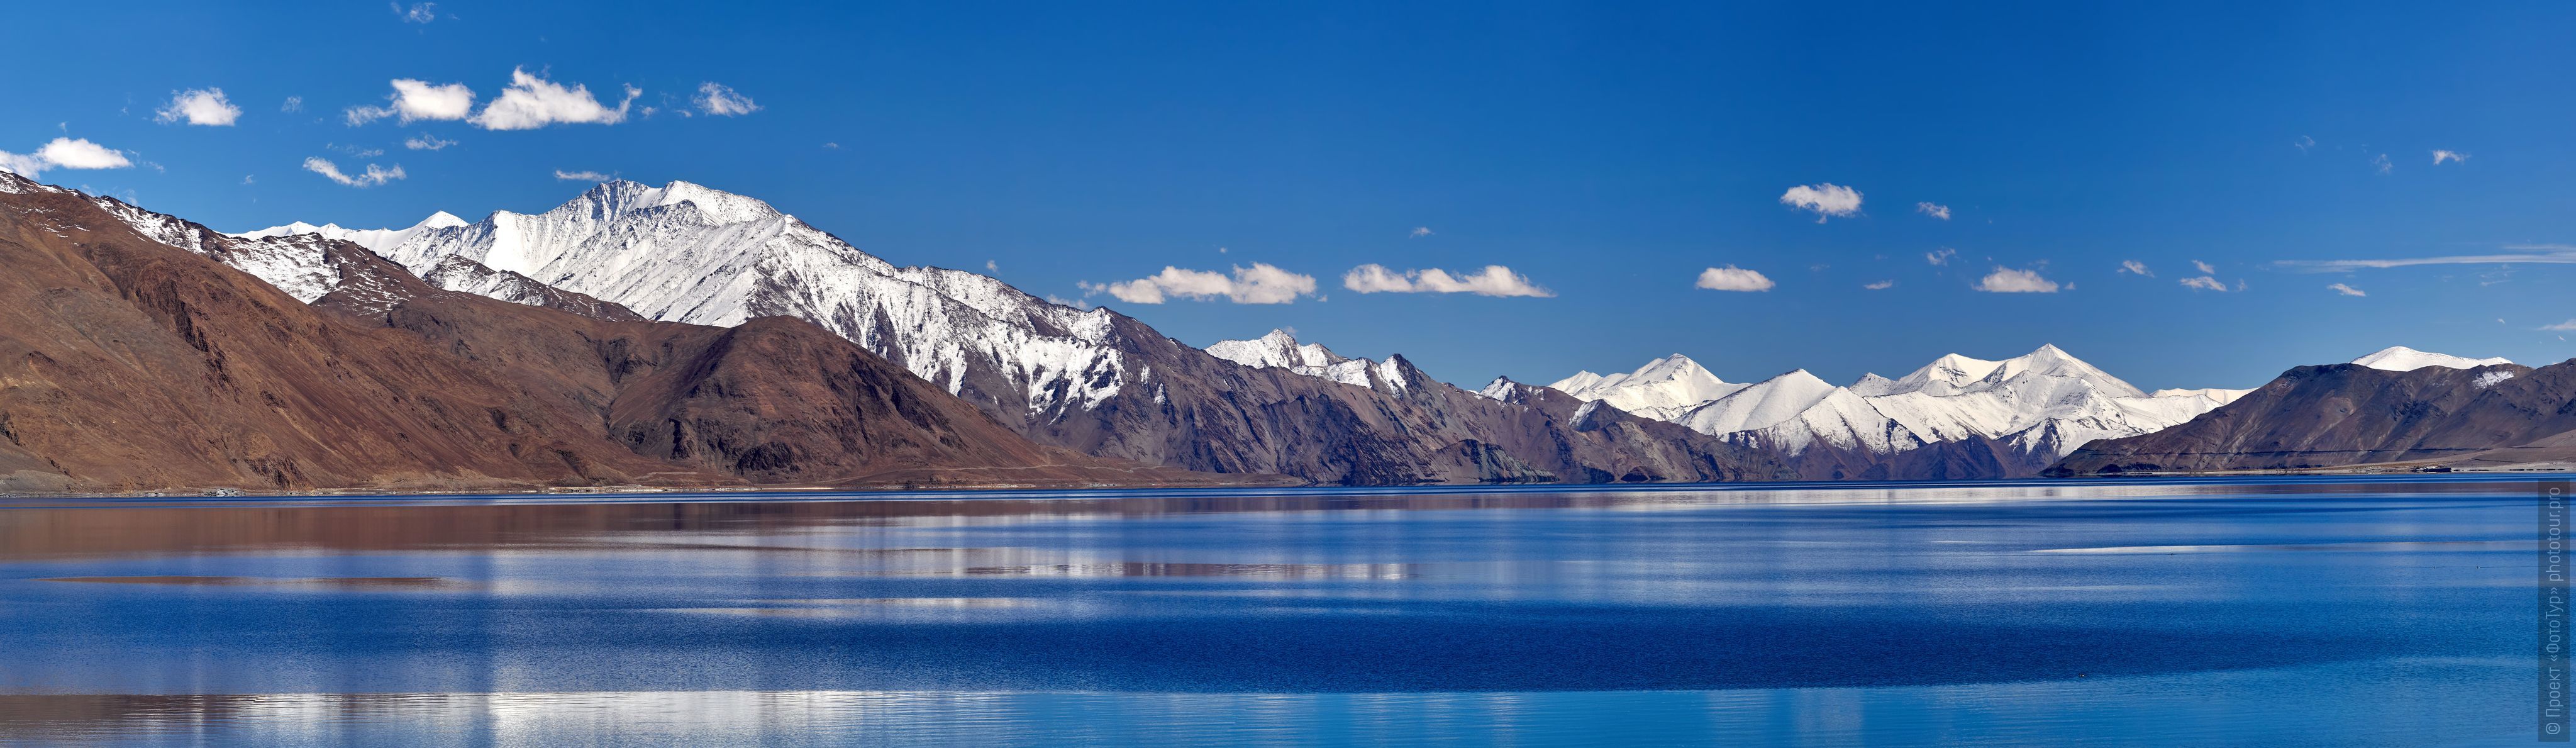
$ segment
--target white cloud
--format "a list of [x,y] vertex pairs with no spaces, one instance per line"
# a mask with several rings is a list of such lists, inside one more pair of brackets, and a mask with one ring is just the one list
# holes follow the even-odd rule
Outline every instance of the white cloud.
[[0,150],[0,171],[6,171],[29,177],[34,177],[50,166],[34,155],[22,155]]
[[2294,147],[2298,148],[2303,155],[2311,148],[2316,145],[2316,141],[2311,137],[2302,134],[2298,140],[2293,142]]
[[826,142],[822,147],[826,149],[831,149],[836,150],[842,147],[836,142]]
[[303,164],[304,168],[345,186],[364,188],[383,184],[389,181],[402,179],[407,176],[399,165],[387,169],[369,163],[361,174],[353,176],[343,173],[333,162],[317,157],[308,157]]
[[2049,280],[2032,270],[2006,268],[1997,266],[1994,271],[1981,279],[1975,287],[1979,291],[2002,293],[2056,293],[2060,288],[2060,284]]
[[1417,238],[1429,236],[1435,234],[1432,230],[1426,227],[1416,227],[1409,232],[1409,238]]
[[2523,253],[2364,260],[2292,260],[2276,261],[2274,265],[2317,272],[2344,271],[2366,268],[2379,269],[2426,265],[2471,264],[2576,264],[2576,246],[2549,244],[2506,245],[2507,250],[2531,250]]
[[1955,249],[1943,247],[1934,251],[1925,253],[1925,257],[1928,263],[1937,266],[1945,266],[1958,254]]
[[404,22],[426,24],[435,20],[434,3],[419,3],[406,7],[398,3],[390,3],[394,13]]
[[2343,283],[2334,283],[2326,287],[2334,291],[2341,295],[2357,297],[2362,297],[2367,295],[2364,291],[2350,286]]
[[1159,304],[1174,296],[1203,300],[1223,296],[1238,304],[1272,304],[1291,303],[1298,295],[1313,295],[1317,286],[1314,277],[1286,271],[1264,263],[1255,263],[1250,267],[1234,266],[1231,277],[1220,272],[1191,270],[1168,266],[1159,274],[1136,280],[1103,284],[1078,283],[1086,292],[1105,292],[1123,301],[1139,304]]
[[1819,215],[1818,223],[1823,223],[1830,217],[1848,217],[1857,214],[1862,203],[1862,195],[1856,189],[1827,183],[1791,187],[1778,199],[1781,203],[1795,208],[1814,212]]
[[2217,280],[2210,276],[2198,276],[2179,279],[2180,285],[2197,290],[2203,290],[2225,292],[2229,290],[2225,283]]
[[414,150],[439,150],[458,143],[454,140],[444,139],[425,133],[421,133],[405,140],[404,144],[406,148]]
[[2576,331],[2576,319],[2571,319],[2565,322],[2545,326],[2538,328],[2539,330],[2564,332],[2569,331]]
[[0,168],[28,177],[33,177],[45,170],[53,168],[80,169],[100,169],[123,168],[133,165],[122,151],[106,148],[85,139],[57,137],[31,154],[16,154],[0,150]]
[[1947,206],[1937,204],[1929,202],[1918,202],[1916,206],[1917,212],[1940,220],[1947,221],[1951,219],[1951,209]]
[[494,130],[517,130],[541,128],[551,124],[614,124],[624,121],[632,103],[642,92],[633,86],[624,87],[626,98],[614,109],[604,107],[582,84],[566,87],[514,67],[512,84],[468,121],[482,128]]
[[1766,291],[1774,288],[1776,284],[1758,271],[1745,269],[1730,265],[1723,268],[1712,267],[1704,269],[1697,277],[1695,287],[1702,289],[1725,291],[1750,292]]
[[559,169],[553,171],[554,177],[560,181],[579,181],[604,182],[613,179],[614,175],[585,170],[568,172]]
[[1346,273],[1342,281],[1345,288],[1362,293],[1468,293],[1496,297],[1553,297],[1553,292],[1536,285],[1525,276],[1519,275],[1502,265],[1489,265],[1473,274],[1455,274],[1436,268],[1397,272],[1373,263],[1356,267]]
[[988,259],[989,260],[984,264],[988,272],[998,272],[997,261]]
[[399,116],[398,125],[423,120],[458,120],[468,118],[476,95],[463,83],[438,85],[415,79],[396,79],[389,83],[396,91],[387,97],[391,102],[391,106],[373,107],[352,107],[344,111],[345,122],[353,127],[387,117]]
[[2215,271],[2214,266],[2204,261],[2197,260],[2193,260],[2191,264],[2204,275],[2214,275]]
[[174,92],[172,101],[156,111],[156,121],[166,124],[183,121],[190,125],[213,126],[231,126],[243,111],[228,101],[220,88],[207,88]]
[[303,111],[303,98],[300,96],[288,96],[283,101],[280,107],[280,112],[292,113]]
[[2371,161],[2374,169],[2378,174],[2385,175],[2392,173],[2393,169],[2393,163],[2386,154],[2380,154],[2373,157]]
[[1344,277],[1344,288],[1363,293],[1393,292],[1401,293],[1414,291],[1412,280],[1404,275],[1396,273],[1379,264],[1365,264],[1347,272]]
[[2438,149],[2432,151],[2433,164],[2438,166],[2446,161],[2453,163],[2463,163],[2469,154],[2448,150]]
[[2142,262],[2135,260],[2123,260],[2121,264],[2121,269],[2117,272],[2135,274],[2149,277],[2153,277],[2151,270]]
[[72,169],[104,169],[129,167],[131,163],[121,151],[104,147],[87,140],[58,137],[39,149],[35,156],[54,166]]
[[1883,290],[1891,288],[1895,285],[1895,281],[1891,279],[1864,284],[1864,288],[1870,290]]
[[711,115],[724,116],[738,116],[758,111],[762,109],[748,97],[740,94],[729,87],[713,82],[704,82],[699,88],[699,94],[691,99],[701,112]]

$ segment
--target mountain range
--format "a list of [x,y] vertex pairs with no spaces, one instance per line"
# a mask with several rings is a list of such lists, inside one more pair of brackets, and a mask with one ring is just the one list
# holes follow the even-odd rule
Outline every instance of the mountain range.
[[[1678,353],[1610,376],[1582,372],[1541,387],[1498,378],[1474,393],[1431,378],[1400,355],[1348,357],[1284,331],[1194,349],[1114,310],[1055,304],[971,271],[893,265],[755,199],[688,183],[605,182],[544,213],[497,212],[473,222],[440,211],[410,228],[359,230],[306,222],[230,235],[118,201],[0,174],[0,244],[21,272],[0,325],[0,407],[0,490],[127,490],[235,484],[287,489],[443,489],[553,486],[1142,485],[1291,482],[1345,484],[1989,478],[2072,473],[2113,446],[2200,433],[2223,452],[2251,442],[2209,430],[2303,401],[2227,389],[2143,391],[2051,345],[2002,361],[1947,355],[1897,379],[1870,374],[1839,387],[1803,370],[1732,384]],[[2408,403],[2449,385],[2488,389],[2507,380],[2451,382],[2433,370],[2530,372],[2507,363],[2391,348],[2341,368],[2403,375],[2342,380]],[[2490,447],[2554,454],[2555,423],[2540,419]],[[2112,470],[2220,468],[2136,458]],[[2435,435],[2420,450],[2466,450],[2477,440]],[[95,381],[154,394],[118,398]]]
[[1848,385],[1836,386],[1802,369],[1751,383],[1727,383],[1690,358],[1677,354],[1652,361],[1631,372],[1606,375],[1583,371],[1548,385],[1554,389],[1780,455],[1807,479],[1992,478],[2031,476],[2088,441],[2149,433],[2179,424],[2232,401],[2246,390],[2214,389],[2143,391],[2049,344],[2025,355],[1998,361],[1948,354],[1896,380],[1869,373]]
[[[987,277],[948,269],[895,267],[751,199],[678,181],[660,188],[608,182],[545,214],[499,213],[469,224],[442,213],[407,229],[366,231],[294,226],[230,235],[111,200],[12,178],[12,195],[71,195],[147,240],[248,273],[298,303],[410,332],[519,382],[564,380],[564,365],[584,370],[559,392],[610,414],[628,412],[592,373],[605,372],[622,387],[626,371],[683,355],[669,339],[610,336],[589,327],[661,322],[729,330],[776,331],[780,317],[822,330],[1011,434],[1004,444],[1031,442],[1103,460],[1132,484],[1205,481],[1208,475],[1344,484],[1399,484],[1496,481],[1716,481],[1779,478],[1786,471],[1771,455],[1616,411],[1585,415],[1570,397],[1506,404],[1431,379],[1399,356],[1371,364],[1366,384],[1356,385],[1234,363],[1179,343],[1122,314],[1049,303]],[[587,321],[518,326],[496,313],[460,314],[433,309],[469,295]],[[663,442],[687,441],[611,417],[601,431],[630,448],[664,457],[707,454],[704,449],[662,449]],[[755,457],[731,478],[768,483],[787,478]],[[734,439],[720,452],[738,459],[763,445]],[[606,355],[641,350],[657,350],[655,362],[639,363]],[[784,384],[806,384],[828,372],[806,372]],[[508,370],[544,359],[534,374]],[[819,466],[790,472],[814,478]],[[602,355],[597,369],[582,348]]]

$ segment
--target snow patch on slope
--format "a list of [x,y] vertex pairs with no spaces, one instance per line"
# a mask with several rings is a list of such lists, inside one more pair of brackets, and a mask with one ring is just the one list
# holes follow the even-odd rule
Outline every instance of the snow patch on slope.
[[325,237],[310,233],[259,237],[224,237],[185,220],[141,208],[104,196],[91,198],[91,202],[139,234],[153,241],[211,258],[252,275],[306,304],[332,292],[343,281],[339,268],[328,259]]

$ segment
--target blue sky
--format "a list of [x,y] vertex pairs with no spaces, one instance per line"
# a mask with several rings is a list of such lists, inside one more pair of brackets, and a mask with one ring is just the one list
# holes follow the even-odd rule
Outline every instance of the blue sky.
[[[2421,8],[2343,3],[2248,8],[2236,3],[2127,8],[1930,5],[1277,4],[960,7],[948,4],[760,10],[719,3],[550,5],[456,1],[419,5],[40,4],[13,9],[15,70],[0,82],[0,150],[30,158],[59,137],[120,151],[129,167],[87,170],[49,164],[40,176],[236,231],[297,220],[405,227],[431,212],[543,211],[587,187],[555,172],[597,172],[657,184],[677,178],[756,196],[897,263],[983,269],[1036,294],[1109,304],[1193,345],[1285,327],[1349,355],[1403,353],[1440,378],[1474,385],[1497,373],[1538,382],[1682,351],[1734,382],[1804,367],[1832,380],[1907,371],[1945,352],[1997,359],[2052,342],[2144,387],[2255,386],[2288,366],[2344,360],[2391,344],[2544,364],[2576,354],[2554,325],[2576,318],[2567,250],[2576,195],[2576,7],[2530,4]],[[1288,304],[1179,296],[1143,305],[1097,289],[1177,269],[1223,273],[1258,263],[1315,281]],[[513,84],[514,69],[552,86],[582,86],[603,110],[540,109],[599,119],[637,90],[621,121],[503,130],[480,113]],[[1362,265],[1463,274],[1501,264],[1549,297],[1351,291],[1344,276]],[[395,79],[467,86],[477,119],[348,124],[350,107],[386,107]],[[220,88],[230,125],[160,121],[178,92]],[[1782,202],[1793,186],[1830,184],[1859,192],[1857,210],[1830,216]],[[1710,267],[1757,271],[1768,291],[1701,290],[1694,282]],[[357,180],[369,163],[404,176],[354,188],[303,168],[313,157]],[[2057,284],[2052,293],[1979,291],[1999,269]],[[758,109],[719,117],[697,100],[710,82]],[[2299,263],[2487,257],[2382,268]]]

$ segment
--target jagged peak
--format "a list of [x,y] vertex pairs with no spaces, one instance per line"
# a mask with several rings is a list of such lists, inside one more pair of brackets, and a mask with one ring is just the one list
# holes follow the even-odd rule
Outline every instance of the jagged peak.
[[601,183],[547,212],[551,214],[587,214],[595,220],[608,220],[639,211],[690,203],[715,223],[734,223],[786,216],[765,201],[681,180],[672,180],[659,188],[624,179],[612,179]]
[[1252,367],[1320,368],[1358,359],[1342,356],[1317,343],[1300,344],[1291,332],[1283,328],[1277,328],[1257,338],[1245,340],[1223,340],[1202,349],[1219,358]]

